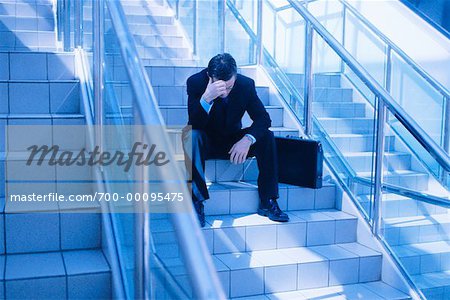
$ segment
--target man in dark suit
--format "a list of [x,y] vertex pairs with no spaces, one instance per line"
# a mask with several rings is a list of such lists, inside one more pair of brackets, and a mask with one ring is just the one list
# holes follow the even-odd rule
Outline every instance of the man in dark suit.
[[[217,55],[210,60],[208,68],[188,78],[187,83],[189,124],[192,129],[188,126],[183,131],[183,143],[186,163],[192,183],[192,195],[194,206],[197,212],[201,226],[204,227],[205,221],[203,201],[209,199],[204,172],[206,159],[218,158],[223,159],[228,159],[235,164],[242,164],[248,156],[256,156],[259,171],[258,188],[260,203],[258,214],[266,216],[275,221],[285,222],[289,220],[288,215],[281,211],[277,203],[278,193],[278,181],[276,147],[273,133],[268,129],[271,125],[271,119],[256,92],[254,80],[237,73],[237,67],[234,58],[227,53]],[[246,111],[254,123],[248,128],[242,128],[242,119]]]

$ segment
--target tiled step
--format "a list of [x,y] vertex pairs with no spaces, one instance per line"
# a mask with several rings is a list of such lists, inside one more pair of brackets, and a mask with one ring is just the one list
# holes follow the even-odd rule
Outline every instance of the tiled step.
[[409,274],[414,275],[436,272],[450,271],[450,243],[447,241],[439,241],[435,242],[429,242],[409,244],[393,247],[394,254],[396,253],[403,265],[407,270]]
[[149,24],[157,24],[174,25],[175,18],[163,7],[160,11],[156,8],[146,9],[148,8],[141,8],[141,14],[130,13],[126,13],[126,18],[129,24],[142,24],[144,25]]
[[80,89],[79,82],[74,80],[10,80],[8,81],[0,81],[0,103],[4,103],[0,107],[1,112],[13,114],[52,114],[56,113],[63,114],[80,114]]
[[[352,134],[348,133],[346,134],[329,134],[335,144],[343,153],[350,152],[365,152],[374,151],[374,134]],[[395,151],[395,136],[391,135],[387,135],[385,139],[385,151]]]
[[231,298],[292,291],[303,289],[327,287],[381,280],[381,254],[373,250],[356,243],[347,244],[341,244],[312,247],[269,250],[231,253],[214,255],[214,258],[220,261],[215,263],[225,291]]
[[[314,74],[313,77],[313,82],[315,87],[328,87],[339,88],[341,85],[341,75],[339,74]],[[288,73],[287,75],[294,85],[299,88],[303,88],[304,82],[304,75],[302,74],[298,74]]]
[[189,46],[182,36],[167,37],[158,35],[134,35],[135,40],[137,46],[148,47],[170,47],[181,48]]
[[341,134],[345,133],[364,134],[371,133],[373,132],[374,120],[371,118],[318,118],[319,122],[323,126],[327,133],[332,134],[341,133]]
[[110,268],[101,250],[89,250],[85,251],[74,251],[56,252],[33,254],[25,254],[7,255],[6,258],[2,256],[2,268],[5,264],[5,271],[4,275],[5,285],[5,293],[6,299],[23,299],[30,298],[31,295],[37,299],[79,299],[106,299],[112,297],[112,290],[111,273]]
[[188,59],[192,58],[192,54],[190,49],[185,47],[184,48],[166,47],[144,47],[137,45],[138,53],[141,59],[170,59],[174,58],[183,59]]
[[[382,212],[383,218],[415,217],[416,216],[425,216],[437,214],[447,214],[448,210],[445,208],[423,202],[406,197],[394,194],[383,194],[382,203]],[[370,201],[373,197],[369,195],[359,195],[360,202],[367,212],[370,208]]]
[[448,299],[448,295],[450,295],[450,271],[445,271],[441,272],[428,273],[414,276],[411,277],[416,284],[422,291],[427,299]]
[[362,118],[366,116],[366,103],[346,102],[339,103],[329,102],[313,102],[313,112],[316,116],[320,118],[324,117],[341,118]]
[[[255,181],[245,182],[230,182],[223,181],[216,183],[212,183],[207,187],[211,198],[205,202],[205,214],[211,216],[215,215],[240,214],[252,214],[257,211],[260,202],[256,183]],[[283,184],[279,184],[279,197],[278,202],[282,210],[290,211],[320,209],[333,209],[335,206],[335,184],[325,183],[321,189],[312,189]]]
[[[160,106],[160,110],[163,117],[167,125],[186,125],[188,120],[187,106]],[[283,127],[283,108],[278,106],[266,106],[266,109],[270,116],[272,122],[272,126],[277,127]],[[246,112],[242,120],[243,127],[247,127],[251,125],[252,122],[250,118]]]
[[[83,249],[91,249],[101,247],[101,215],[98,210],[87,210],[81,213],[72,213],[67,210],[61,213],[55,212],[16,213],[17,209],[13,209],[15,213],[7,213],[10,211],[8,202],[6,206],[4,229],[5,229],[5,243],[6,247],[5,252],[9,254],[24,253],[33,253],[53,251]],[[58,205],[52,205],[55,211],[58,211]],[[49,204],[46,209],[50,209]]]
[[56,36],[55,32],[47,31],[18,30],[13,31],[15,32],[0,32],[0,39],[2,42],[0,45],[0,51],[56,51]]
[[193,59],[180,59],[176,58],[178,59],[141,59],[144,66],[166,67],[181,67],[179,66],[188,67],[198,67],[200,63],[197,60]]
[[[363,283],[337,286],[322,288],[307,289],[298,291],[279,293],[268,294],[263,298],[261,296],[260,300],[305,300],[309,299],[313,300],[318,299],[349,300],[358,300],[362,299],[371,300],[404,300],[411,299],[408,295],[381,281],[374,281],[376,282]],[[254,299],[255,300],[260,298],[251,298],[249,296],[248,300]],[[247,298],[234,298],[244,300]]]
[[387,218],[383,219],[383,227],[384,235],[389,244],[394,246],[397,245],[401,245],[428,242],[450,241],[450,214],[438,214],[436,215],[393,218]]
[[17,17],[13,15],[9,15],[5,16],[0,15],[0,32],[5,32],[19,30],[24,30],[47,31],[54,31],[54,20],[52,15],[50,18],[34,17]]
[[181,36],[181,32],[177,25],[157,24],[151,25],[153,24],[142,25],[144,24],[128,23],[131,34],[156,34],[166,36]]
[[[383,177],[384,182],[414,190],[423,191],[428,190],[429,174],[427,173],[423,173],[411,170],[402,170],[388,171],[388,170],[384,172]],[[357,172],[357,175],[361,177],[370,179],[372,175],[372,172]],[[363,191],[357,194],[364,194]]]
[[[351,215],[332,209],[327,210],[291,210],[287,212],[290,218],[290,222],[284,223],[274,222],[255,213],[249,214],[234,214],[207,216],[206,220],[207,224],[203,230],[209,249],[212,254],[230,253],[250,251],[282,249],[296,247],[305,247],[325,245],[329,245],[337,243],[350,243],[356,241],[356,236],[357,218]],[[240,201],[246,201],[247,199],[241,197]],[[303,201],[303,199],[295,199],[298,201]],[[236,206],[236,200],[233,204]]]
[[[13,52],[0,52],[0,80],[75,80],[75,57],[73,53],[47,53]],[[33,65],[33,69],[29,67]]]
[[[345,152],[343,155],[354,171],[359,172],[367,172],[372,170],[372,166],[374,157],[375,156],[373,152]],[[401,152],[386,152],[384,158],[384,166],[385,170],[393,171],[404,170],[411,170],[411,155],[407,153]]]
[[51,1],[3,1],[0,4],[0,15],[7,15],[19,17],[36,17],[53,18],[52,5]]

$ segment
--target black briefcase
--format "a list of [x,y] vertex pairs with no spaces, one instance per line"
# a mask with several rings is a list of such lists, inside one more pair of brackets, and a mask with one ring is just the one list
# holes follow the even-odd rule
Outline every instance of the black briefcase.
[[317,189],[322,187],[323,165],[323,151],[321,143],[319,141],[308,139],[304,139],[297,137],[276,137],[276,141],[278,157],[279,182],[282,183],[305,187]]

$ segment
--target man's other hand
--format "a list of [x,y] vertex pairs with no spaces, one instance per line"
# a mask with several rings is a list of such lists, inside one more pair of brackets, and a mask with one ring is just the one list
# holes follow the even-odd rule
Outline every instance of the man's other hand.
[[206,89],[202,97],[205,101],[209,103],[213,100],[222,95],[226,93],[226,85],[225,81],[221,80],[216,80],[218,81],[213,82],[211,77],[209,77],[209,81]]
[[243,138],[233,145],[233,146],[229,152],[230,156],[230,161],[234,164],[239,164],[243,163],[246,159],[251,145],[252,143],[250,139],[248,137],[244,136]]

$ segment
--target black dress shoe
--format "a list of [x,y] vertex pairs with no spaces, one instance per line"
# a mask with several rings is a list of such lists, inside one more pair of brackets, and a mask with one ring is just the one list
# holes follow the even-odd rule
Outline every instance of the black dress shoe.
[[204,206],[202,201],[197,201],[193,203],[195,209],[201,226],[203,228],[205,225],[205,221]]
[[264,207],[260,205],[260,208],[258,210],[258,214],[262,216],[268,216],[270,220],[278,222],[288,222],[289,220],[289,216],[280,209],[276,200],[274,199],[270,199],[266,205],[266,207]]

